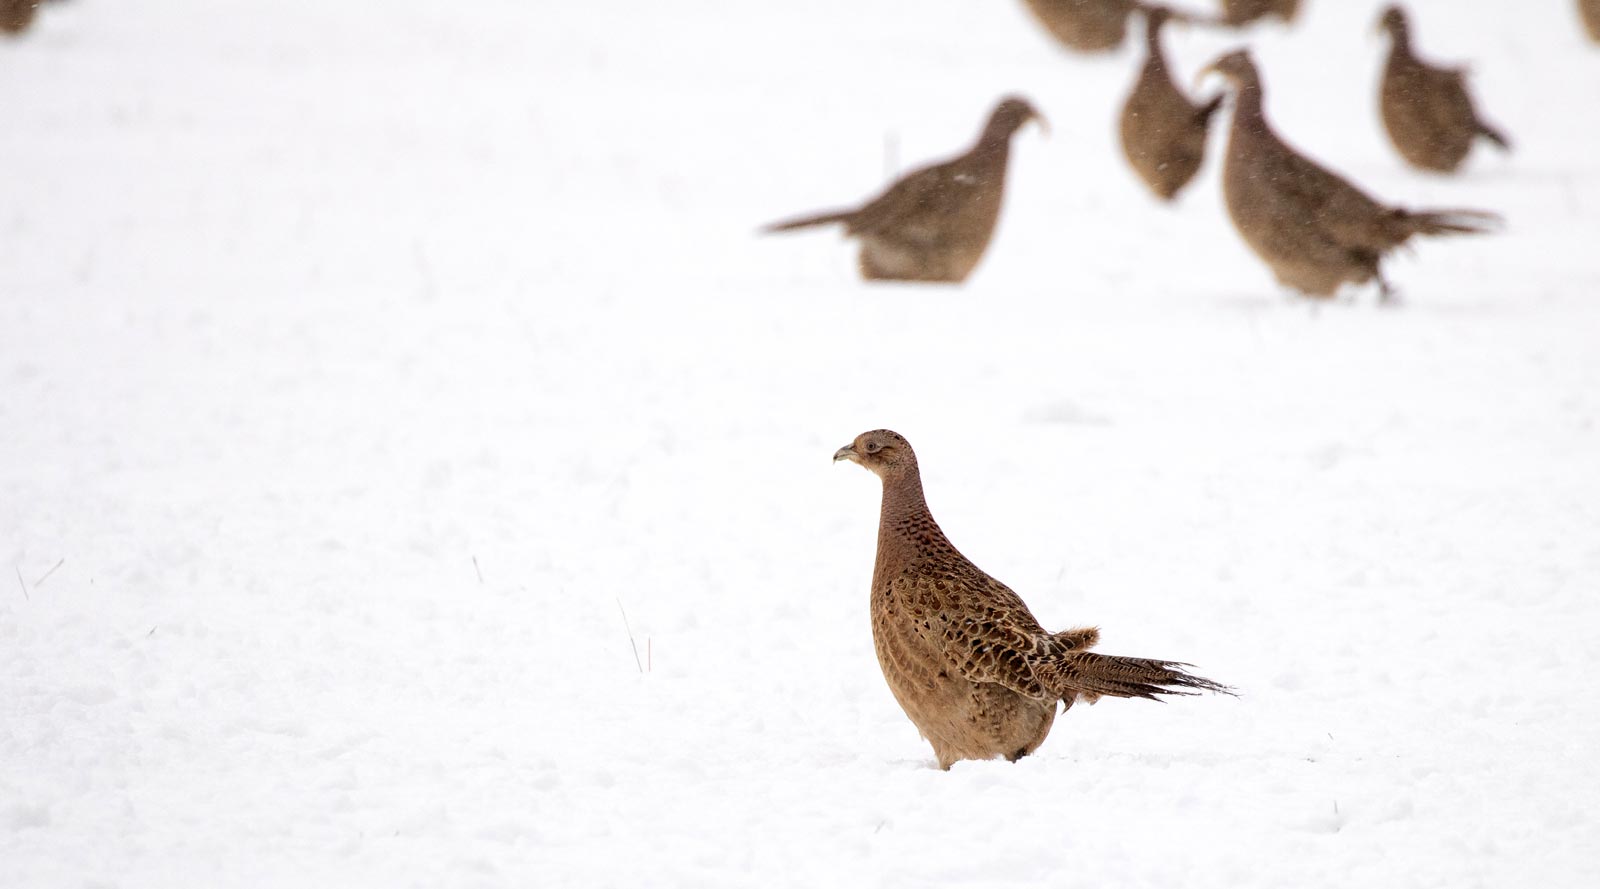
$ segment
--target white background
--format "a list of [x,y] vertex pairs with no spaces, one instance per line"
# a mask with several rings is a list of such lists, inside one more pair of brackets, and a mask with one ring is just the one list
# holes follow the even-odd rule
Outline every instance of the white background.
[[[1387,265],[1405,303],[1380,309],[1370,288],[1318,306],[1283,295],[1226,221],[1213,158],[1174,208],[1155,203],[1121,161],[1113,125],[1141,49],[1090,59],[1058,49],[1017,2],[525,2],[79,0],[44,7],[33,31],[0,51],[0,886],[601,886],[1568,887],[1596,885],[1600,650],[1600,47],[1583,39],[1571,3],[1412,2],[1415,36],[1426,57],[1472,64],[1481,109],[1517,143],[1510,157],[1483,146],[1456,178],[1405,170],[1376,121],[1377,3],[1310,0],[1299,23],[1228,34],[1171,28],[1167,46],[1182,80],[1232,45],[1255,44],[1270,116],[1285,138],[1388,201],[1503,212],[1502,234],[1420,242]],[[866,618],[879,490],[871,475],[828,458],[859,431],[896,428],[917,445],[933,512],[966,555],[1022,593],[1046,626],[1102,625],[1104,652],[1186,660],[1243,695],[1075,707],[1033,758],[940,770],[882,684]],[[870,197],[889,173],[962,150],[1003,92],[1030,96],[1054,128],[1018,134],[1001,229],[966,287],[865,286],[835,232],[756,236],[765,221]]]

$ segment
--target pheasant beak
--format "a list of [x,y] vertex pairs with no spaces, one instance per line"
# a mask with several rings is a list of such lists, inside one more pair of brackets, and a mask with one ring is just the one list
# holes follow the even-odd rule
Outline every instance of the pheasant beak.
[[1038,124],[1044,136],[1049,139],[1051,133],[1051,129],[1048,120],[1041,114],[1034,112],[1032,117]]
[[854,449],[853,445],[848,445],[837,450],[833,456],[833,461],[838,462],[842,460],[848,460],[852,462],[860,463],[860,455]]

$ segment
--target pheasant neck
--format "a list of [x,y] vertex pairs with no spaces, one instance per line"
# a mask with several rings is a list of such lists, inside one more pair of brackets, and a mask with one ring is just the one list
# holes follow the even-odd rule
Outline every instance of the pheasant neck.
[[1407,56],[1411,55],[1411,45],[1407,26],[1399,25],[1389,28],[1392,44],[1392,53]]
[[1241,82],[1237,90],[1234,114],[1234,128],[1242,127],[1254,131],[1265,130],[1266,126],[1263,109],[1261,85],[1258,80],[1251,79]]
[[880,518],[879,545],[880,558],[889,555],[914,555],[916,547],[913,537],[918,535],[944,538],[926,503],[918,472],[914,467],[884,478],[882,506]]
[[1003,176],[1008,161],[1010,133],[986,131],[971,153],[973,160],[982,167],[994,169]]
[[1145,40],[1149,57],[1155,64],[1163,64],[1164,61],[1160,42],[1160,25],[1147,25],[1145,32]]

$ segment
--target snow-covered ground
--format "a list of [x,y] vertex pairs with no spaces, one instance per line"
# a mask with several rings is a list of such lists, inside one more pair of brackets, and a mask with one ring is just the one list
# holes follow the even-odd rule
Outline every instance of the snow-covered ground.
[[[417,0],[77,0],[44,8],[32,34],[0,44],[0,667],[0,887],[617,886],[1569,887],[1600,885],[1600,701],[1587,684],[1600,667],[1600,49],[1583,41],[1570,3],[1412,2],[1419,48],[1432,59],[1473,62],[1482,109],[1517,142],[1509,158],[1485,150],[1455,179],[1410,173],[1384,141],[1374,111],[1377,3],[1311,0],[1299,24],[1234,34],[1173,29],[1168,48],[1185,74],[1244,39],[1258,47],[1271,116],[1288,139],[1390,201],[1504,212],[1498,236],[1425,242],[1389,266],[1405,305],[1378,309],[1369,290],[1319,308],[1283,296],[1225,222],[1214,162],[1172,209],[1150,201],[1116,152],[1112,125],[1139,50],[1089,60],[1056,49],[1016,2],[421,2]],[[964,552],[1023,594],[1046,625],[1101,624],[1104,651],[1188,660],[1243,695],[1073,709],[1033,758],[938,769],[878,674],[865,613],[879,490],[872,476],[828,458],[858,432],[886,425],[917,444],[934,513]],[[889,172],[960,150],[998,95],[1014,89],[1042,107],[1055,131],[1020,133],[994,249],[963,289],[865,285],[835,234],[754,235],[761,222],[870,195]]]

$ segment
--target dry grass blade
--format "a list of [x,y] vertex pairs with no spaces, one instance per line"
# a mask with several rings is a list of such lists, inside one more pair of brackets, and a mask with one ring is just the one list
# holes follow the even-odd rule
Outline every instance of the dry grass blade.
[[619,596],[616,600],[619,608],[633,653],[639,671],[642,675],[645,671],[637,649],[637,645]]

